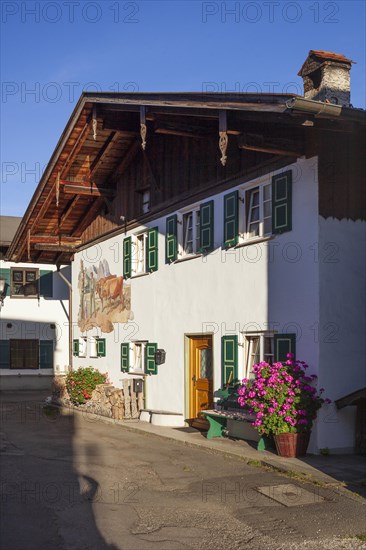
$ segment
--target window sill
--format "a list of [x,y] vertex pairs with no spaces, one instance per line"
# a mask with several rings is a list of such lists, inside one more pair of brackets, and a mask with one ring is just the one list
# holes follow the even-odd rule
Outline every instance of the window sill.
[[41,297],[38,295],[31,295],[27,296],[23,295],[10,295],[10,299],[38,299]]
[[151,274],[150,272],[143,272],[145,273],[140,273],[132,275],[131,274],[131,279],[136,279],[142,277],[147,276]]
[[198,253],[196,254],[191,254],[184,256],[183,256],[180,258],[179,258],[173,262],[172,262],[173,264],[180,263],[191,260],[196,258],[200,258],[204,255],[202,253]]
[[252,239],[248,239],[244,241],[239,243],[233,247],[235,249],[243,247],[252,245],[253,244],[258,244],[269,241],[274,239],[274,235],[270,235],[270,236],[254,238]]

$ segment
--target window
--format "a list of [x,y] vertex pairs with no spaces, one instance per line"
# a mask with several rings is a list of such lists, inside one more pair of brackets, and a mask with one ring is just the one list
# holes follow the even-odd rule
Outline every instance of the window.
[[132,244],[132,275],[142,274],[146,272],[146,244],[147,234],[143,233],[134,237]]
[[123,277],[126,279],[141,274],[148,273],[158,270],[158,238],[159,232],[157,226],[142,233],[124,238],[123,244]]
[[224,196],[223,207],[224,223],[223,227],[224,233],[224,247],[228,249],[251,240],[260,239],[292,230],[292,171],[289,170],[273,176],[271,180],[267,178],[257,185],[239,190],[232,191]]
[[121,371],[126,373],[139,374],[158,374],[157,365],[155,360],[155,356],[158,345],[156,343],[152,343],[145,341],[137,341],[130,343],[121,343]]
[[[92,336],[90,339],[90,344],[89,357],[93,358],[100,357],[104,357],[106,354],[106,341],[104,338],[100,338],[97,336]],[[86,357],[86,338],[85,340],[85,355],[80,355],[80,344],[79,347],[79,352],[78,356],[81,357]],[[80,342],[83,339],[79,339]]]
[[274,360],[274,335],[271,333],[254,333],[252,334],[244,334],[244,378],[254,378],[254,374],[251,372],[254,365],[262,361],[272,364]]
[[39,340],[23,339],[10,339],[10,369],[39,369]]
[[11,296],[32,297],[38,297],[39,288],[38,287],[38,282],[39,274],[38,269],[12,268],[11,271]]
[[149,212],[150,210],[150,190],[146,189],[148,190],[143,191],[141,195],[142,199],[142,212],[145,214]]
[[262,237],[271,235],[272,231],[272,209],[271,184],[269,183],[264,185],[254,187],[245,191],[244,198],[245,218],[244,239],[248,239],[256,237]]
[[80,337],[82,338],[74,339],[73,342],[73,355],[76,356],[85,358],[87,355],[87,337]]
[[141,373],[145,372],[144,371],[145,360],[146,342],[135,342],[132,346],[132,359],[130,368],[130,372]]
[[186,255],[199,253],[200,247],[200,210],[194,210],[183,214],[183,220],[182,218],[183,228],[182,251],[182,255]]

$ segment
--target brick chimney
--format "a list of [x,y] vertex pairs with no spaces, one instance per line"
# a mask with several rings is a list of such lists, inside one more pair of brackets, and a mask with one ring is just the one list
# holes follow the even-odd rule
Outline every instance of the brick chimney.
[[345,106],[350,106],[350,72],[353,61],[340,54],[318,50],[310,50],[308,56],[298,74],[303,78],[305,98]]

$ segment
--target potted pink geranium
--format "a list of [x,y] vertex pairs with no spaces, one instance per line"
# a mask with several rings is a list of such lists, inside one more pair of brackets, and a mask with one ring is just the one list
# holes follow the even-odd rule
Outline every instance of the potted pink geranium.
[[254,365],[252,371],[254,379],[244,379],[238,391],[239,396],[238,400],[240,405],[256,415],[253,425],[260,435],[274,438],[278,454],[282,456],[300,456],[306,453],[312,426],[318,411],[324,402],[331,402],[322,397],[324,389],[317,390],[313,385],[317,379],[316,375],[307,376],[305,371],[309,366],[303,361],[294,361],[293,354],[288,354],[286,363],[278,362],[271,365],[265,362]]

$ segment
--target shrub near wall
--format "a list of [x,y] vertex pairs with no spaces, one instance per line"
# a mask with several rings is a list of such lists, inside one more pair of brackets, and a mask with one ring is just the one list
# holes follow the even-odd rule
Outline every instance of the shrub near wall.
[[91,398],[92,391],[96,388],[97,385],[107,383],[108,373],[102,374],[96,369],[92,367],[84,367],[86,368],[81,368],[68,374],[66,378],[66,386],[71,402],[77,405],[84,403]]

